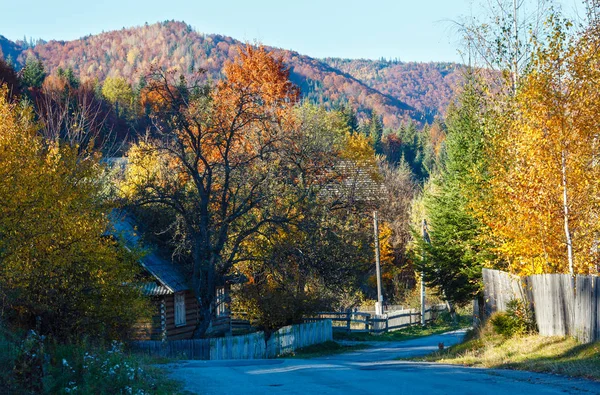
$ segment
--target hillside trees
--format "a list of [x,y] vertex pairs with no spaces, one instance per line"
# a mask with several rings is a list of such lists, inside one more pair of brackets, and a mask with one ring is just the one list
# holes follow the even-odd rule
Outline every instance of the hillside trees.
[[6,102],[7,90],[3,86],[0,90],[0,317],[3,321],[30,329],[35,328],[60,340],[71,339],[84,333],[106,339],[122,338],[137,319],[144,316],[145,304],[139,292],[133,285],[138,266],[134,256],[104,236],[108,223],[105,213],[109,208],[103,199],[101,177],[102,169],[95,154],[81,158],[76,149],[57,140],[46,141],[38,135],[38,128],[30,108]]
[[[156,115],[156,138],[132,148],[125,189],[130,191],[139,204],[159,203],[168,206],[175,211],[185,233],[185,241],[190,249],[193,263],[193,287],[201,307],[202,320],[196,331],[197,336],[203,336],[210,324],[215,307],[215,289],[236,262],[242,243],[268,225],[286,223],[291,214],[288,210],[274,211],[271,201],[285,195],[286,183],[282,181],[281,149],[291,128],[291,111],[298,98],[298,90],[288,81],[288,72],[280,59],[275,59],[265,48],[245,46],[234,61],[226,66],[224,72],[225,78],[211,90],[175,77],[172,73],[157,69],[148,78],[148,89],[156,93],[163,103],[161,112]],[[144,166],[151,157],[163,164],[159,173]],[[294,202],[289,202],[290,210]]]

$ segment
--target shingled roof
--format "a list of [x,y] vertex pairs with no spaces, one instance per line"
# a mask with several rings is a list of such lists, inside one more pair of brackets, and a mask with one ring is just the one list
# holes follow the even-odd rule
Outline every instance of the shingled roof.
[[121,210],[115,210],[110,215],[112,226],[111,235],[123,242],[126,248],[133,249],[142,248],[148,252],[140,259],[140,264],[156,279],[160,286],[144,285],[144,293],[151,295],[163,295],[166,293],[173,293],[185,291],[190,289],[186,282],[185,277],[181,272],[177,266],[170,261],[159,256],[154,249],[150,248],[142,243],[137,224],[131,215]]
[[329,170],[331,174],[336,180],[328,184],[322,192],[328,196],[336,199],[340,201],[352,202],[356,202],[364,204],[374,203],[381,195],[385,191],[385,187],[378,172],[376,165],[372,164],[364,164],[360,165],[353,161],[345,159]]

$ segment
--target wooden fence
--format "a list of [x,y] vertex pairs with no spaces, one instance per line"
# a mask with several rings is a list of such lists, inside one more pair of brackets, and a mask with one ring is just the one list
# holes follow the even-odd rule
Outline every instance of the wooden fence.
[[[421,314],[420,310],[414,309],[406,309],[397,311],[382,315],[378,315],[362,312],[324,312],[306,320],[308,321],[331,320],[333,329],[349,332],[358,332],[381,333],[397,330],[421,323]],[[446,309],[446,305],[437,305],[428,307],[425,311],[425,321],[428,322],[435,320],[438,314]]]
[[332,325],[330,320],[287,326],[280,329],[272,334],[267,341],[263,332],[257,332],[247,335],[208,339],[199,339],[168,341],[138,341],[130,343],[131,349],[148,354],[173,358],[209,360],[244,359],[257,359],[272,358],[289,354],[300,348],[332,340]]
[[273,333],[266,343],[266,354],[267,358],[271,358],[279,356],[291,354],[297,349],[333,340],[332,325],[331,320],[323,320],[325,321],[314,322],[288,326],[284,327]]
[[546,336],[574,336],[580,341],[586,343],[600,340],[600,276],[573,276],[562,274],[553,274],[533,275],[521,278],[501,271],[484,269],[483,273],[485,306],[485,314],[489,315],[497,311],[505,311],[507,302],[513,299],[521,299],[533,309],[537,326],[540,334]]

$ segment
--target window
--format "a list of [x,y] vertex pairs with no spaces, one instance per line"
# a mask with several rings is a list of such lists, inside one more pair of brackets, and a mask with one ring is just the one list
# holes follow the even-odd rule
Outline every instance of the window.
[[175,310],[174,314],[175,318],[175,326],[181,326],[186,325],[186,318],[185,297],[185,293],[181,292],[174,295],[175,305]]
[[216,291],[216,317],[220,317],[225,316],[227,315],[226,304],[226,297],[225,288],[223,287],[218,287]]

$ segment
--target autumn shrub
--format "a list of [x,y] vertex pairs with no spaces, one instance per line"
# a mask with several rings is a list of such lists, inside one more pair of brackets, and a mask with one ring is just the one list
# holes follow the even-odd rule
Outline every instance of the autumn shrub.
[[514,299],[508,303],[506,312],[498,312],[489,319],[495,332],[507,338],[522,334],[531,333],[535,331],[536,326],[532,311],[522,300]]
[[272,284],[262,284],[250,283],[242,286],[235,294],[235,308],[246,313],[252,324],[269,334],[281,327],[302,322],[303,318],[325,309],[331,301],[317,293],[301,292]]

